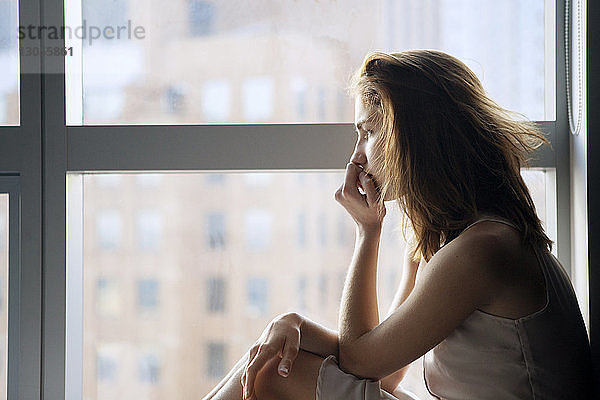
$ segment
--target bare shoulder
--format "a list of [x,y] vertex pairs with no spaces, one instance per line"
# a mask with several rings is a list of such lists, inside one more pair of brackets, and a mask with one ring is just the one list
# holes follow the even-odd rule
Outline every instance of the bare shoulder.
[[441,249],[431,258],[423,272],[423,278],[430,274],[434,274],[437,279],[463,279],[466,284],[473,284],[479,289],[480,305],[492,303],[503,289],[508,270],[514,266],[519,253],[522,252],[518,232],[504,224],[491,221],[481,221],[464,232]]

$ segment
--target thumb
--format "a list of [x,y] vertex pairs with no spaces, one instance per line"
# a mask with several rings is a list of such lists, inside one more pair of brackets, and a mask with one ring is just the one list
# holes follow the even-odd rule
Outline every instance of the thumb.
[[288,360],[290,359],[284,357],[280,363],[278,369],[279,374],[285,377],[287,377],[291,368],[291,360]]

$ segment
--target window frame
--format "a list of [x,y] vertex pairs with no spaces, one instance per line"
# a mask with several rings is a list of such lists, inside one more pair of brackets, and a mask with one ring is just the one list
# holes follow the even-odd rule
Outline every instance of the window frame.
[[[306,170],[339,169],[345,164],[354,145],[351,123],[197,125],[150,125],[66,126],[64,75],[54,71],[64,71],[64,59],[60,57],[20,57],[21,71],[20,84],[20,126],[0,127],[0,170],[16,179],[19,190],[18,202],[11,201],[11,272],[18,269],[21,280],[9,276],[9,292],[20,312],[16,318],[11,308],[9,316],[9,398],[52,399],[77,398],[77,386],[67,392],[65,364],[69,356],[66,352],[66,310],[67,300],[66,284],[68,277],[67,259],[77,260],[80,255],[67,246],[67,233],[71,239],[77,232],[66,232],[67,202],[81,201],[77,194],[67,199],[67,188],[81,187],[81,172],[136,171],[168,171],[217,170],[240,171],[273,169],[282,170]],[[555,0],[554,17],[545,19],[555,24],[556,121],[538,122],[551,141],[554,152],[545,146],[535,156],[531,167],[556,169],[557,256],[567,271],[571,269],[570,171],[569,128],[567,120],[564,43],[565,0]],[[20,25],[63,26],[64,2],[57,0],[22,0],[19,4]],[[64,40],[44,38],[39,39],[23,38],[21,46],[41,47],[64,47]],[[13,231],[13,211],[18,218],[18,230]],[[82,385],[72,381],[76,376],[69,376],[69,384]],[[21,207],[14,211],[12,204]]]

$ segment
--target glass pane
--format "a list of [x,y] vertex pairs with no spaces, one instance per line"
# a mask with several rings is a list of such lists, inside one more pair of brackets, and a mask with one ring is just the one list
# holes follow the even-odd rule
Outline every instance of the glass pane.
[[18,34],[18,4],[17,0],[0,0],[0,71],[3,71],[0,75],[0,125],[4,126],[15,125],[19,125],[20,123],[19,69]]
[[[101,400],[144,395],[150,398],[202,398],[220,381],[258,337],[268,322],[280,313],[295,311],[336,330],[340,299],[354,244],[354,222],[332,196],[343,180],[343,172],[270,172],[262,173],[104,174],[83,175],[83,311],[83,398]],[[401,216],[395,202],[388,202],[378,266],[379,313],[384,318],[400,283],[405,243],[400,226]],[[550,214],[546,196],[545,171],[523,171],[542,219]],[[423,383],[422,362],[419,358],[408,372],[403,384],[423,399],[431,399]],[[81,293],[81,288],[69,287],[69,293]]]
[[547,235],[553,242],[552,253],[557,257],[557,246],[556,242],[557,238],[557,218],[556,199],[555,178],[554,169],[522,169],[521,174],[529,190],[536,209],[537,214],[542,222],[545,231]]
[[357,68],[368,50],[400,51],[411,48],[430,48],[445,51],[463,60],[479,77],[492,98],[510,109],[523,113],[531,120],[553,119],[554,91],[554,57],[544,58],[545,51],[554,51],[554,34],[552,1],[542,0],[520,1],[441,0],[436,2],[416,0],[348,0],[335,2],[260,0],[248,2],[184,0],[144,3],[122,0],[107,3],[100,0],[67,0],[67,20],[78,25],[84,19],[91,34],[80,44],[83,56],[81,62],[74,62],[67,71],[67,85],[75,87],[68,97],[68,124],[173,124],[206,123],[351,122],[354,108],[345,91],[350,73]]
[[7,378],[8,356],[8,274],[9,252],[9,198],[8,194],[0,194],[0,399],[7,399]]

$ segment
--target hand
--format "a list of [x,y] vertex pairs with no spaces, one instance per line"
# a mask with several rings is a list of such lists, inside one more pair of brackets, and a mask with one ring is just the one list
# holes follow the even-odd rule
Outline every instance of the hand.
[[260,337],[251,348],[247,365],[241,378],[243,399],[256,399],[254,392],[254,385],[257,374],[270,360],[276,357],[281,359],[278,367],[278,371],[281,376],[286,377],[289,375],[292,365],[298,354],[300,347],[300,328],[302,321],[301,317],[294,313],[280,315],[272,321],[263,332]]
[[[373,177],[365,172],[360,166],[354,163],[347,163],[345,178],[344,184],[335,192],[335,198],[350,214],[355,221],[358,227],[363,231],[379,231],[381,227],[386,210],[383,200],[380,195]],[[365,194],[360,194],[359,187],[363,190]]]

